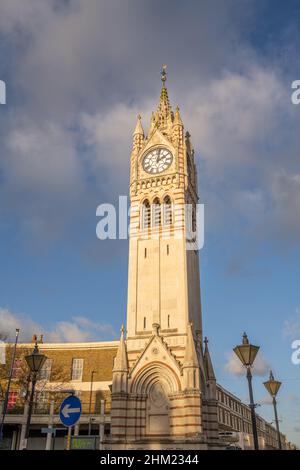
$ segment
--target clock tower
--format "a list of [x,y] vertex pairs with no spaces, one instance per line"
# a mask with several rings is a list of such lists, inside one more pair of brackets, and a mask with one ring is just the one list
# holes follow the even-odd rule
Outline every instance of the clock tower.
[[203,347],[200,292],[199,257],[195,239],[197,218],[196,211],[198,201],[197,174],[194,158],[194,152],[189,133],[185,132],[178,105],[174,113],[170,106],[166,84],[166,69],[164,65],[161,74],[162,85],[158,109],[152,113],[149,130],[146,136],[139,115],[133,135],[133,144],[130,162],[130,227],[127,316],[127,332],[122,328],[120,343],[113,370],[111,424],[111,436],[107,448],[131,449],[160,448],[180,449],[191,448],[203,449],[217,445],[216,382],[207,344]]

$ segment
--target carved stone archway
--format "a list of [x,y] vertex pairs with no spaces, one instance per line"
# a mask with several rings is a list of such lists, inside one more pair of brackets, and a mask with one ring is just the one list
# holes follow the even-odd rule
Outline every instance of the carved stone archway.
[[178,376],[171,368],[160,362],[154,362],[141,369],[137,375],[133,380],[131,389],[132,393],[145,396],[146,398],[145,418],[146,422],[145,431],[148,436],[170,436],[170,408],[169,395],[180,391],[180,382]]

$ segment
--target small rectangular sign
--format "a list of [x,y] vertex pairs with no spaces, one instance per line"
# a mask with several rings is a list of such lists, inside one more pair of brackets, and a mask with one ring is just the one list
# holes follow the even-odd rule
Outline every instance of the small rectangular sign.
[[56,428],[41,428],[41,433],[45,434],[49,433],[54,434],[56,434]]
[[100,447],[99,446],[99,437],[97,436],[72,436],[71,439],[71,449],[74,450],[95,450]]

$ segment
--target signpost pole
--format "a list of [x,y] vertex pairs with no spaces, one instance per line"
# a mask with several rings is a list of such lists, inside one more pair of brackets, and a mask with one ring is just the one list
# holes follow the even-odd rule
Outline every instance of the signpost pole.
[[[50,408],[48,424],[48,429],[52,429],[53,425],[54,409],[54,402],[52,399],[50,403]],[[46,449],[44,450],[51,450],[52,445],[51,441],[53,437],[52,436],[52,432],[48,432],[50,433],[47,433],[46,442]]]
[[71,438],[72,430],[72,426],[69,426],[68,429],[67,443],[66,450],[70,450],[71,448]]

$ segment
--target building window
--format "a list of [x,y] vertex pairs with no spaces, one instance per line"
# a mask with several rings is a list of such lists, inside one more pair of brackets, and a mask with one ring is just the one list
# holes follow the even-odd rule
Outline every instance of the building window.
[[144,257],[147,258],[147,248],[145,248],[144,251]]
[[45,380],[49,381],[50,380],[52,365],[52,359],[47,358],[41,369],[39,373],[39,380]]
[[144,317],[143,322],[143,328],[146,329],[146,317]]
[[16,404],[17,398],[18,396],[18,392],[14,391],[10,391],[8,396],[7,409],[9,410],[13,409]]
[[156,227],[160,226],[161,224],[161,206],[160,202],[158,198],[155,198],[153,202],[153,226]]
[[151,223],[151,209],[150,204],[148,200],[145,200],[142,207],[142,228],[149,228]]
[[82,381],[83,369],[83,359],[73,359],[72,364],[72,380]]
[[164,199],[164,225],[171,225],[173,221],[172,210],[172,204],[171,200],[169,196],[166,196]]
[[169,245],[167,243],[167,255],[169,255]]
[[168,315],[167,320],[168,329],[170,326],[170,315]]

